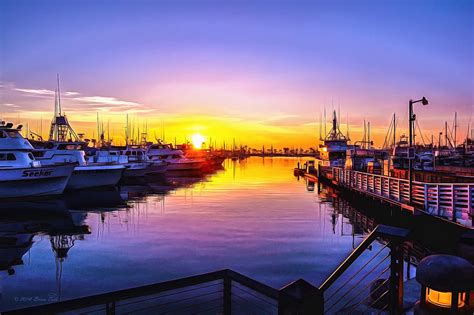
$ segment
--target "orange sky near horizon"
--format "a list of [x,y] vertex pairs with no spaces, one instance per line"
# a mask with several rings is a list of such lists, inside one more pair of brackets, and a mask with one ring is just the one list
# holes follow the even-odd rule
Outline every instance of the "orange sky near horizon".
[[[130,133],[132,138],[138,139],[138,132],[143,133],[147,125],[148,130],[147,134],[148,140],[163,139],[167,142],[180,144],[191,140],[193,135],[198,134],[204,136],[205,146],[209,146],[210,142],[218,148],[223,147],[225,141],[226,148],[230,148],[234,140],[237,146],[244,145],[254,148],[261,149],[263,145],[268,149],[272,146],[277,149],[285,147],[307,149],[311,147],[316,148],[319,143],[320,123],[318,113],[311,122],[304,116],[291,115],[276,117],[269,119],[247,119],[232,117],[195,114],[178,115],[180,114],[142,115],[129,114]],[[52,114],[47,112],[33,113],[24,112],[15,116],[9,114],[3,115],[2,119],[23,124],[25,133],[27,128],[39,134],[42,129],[42,137],[47,138]],[[123,145],[125,141],[126,114],[121,113],[109,114],[100,113],[99,118],[99,124],[104,130],[105,138],[109,135],[115,145]],[[97,138],[97,118],[96,113],[83,114],[65,110],[71,124],[77,133],[84,133],[87,139]],[[379,123],[371,122],[371,138],[374,142],[374,147],[381,147],[384,141],[392,115],[387,115],[386,122]],[[363,120],[356,124],[349,118],[349,135],[352,143],[363,139]],[[401,134],[406,134],[408,129],[404,126],[407,120],[400,116],[397,126],[397,141]],[[423,128],[424,142],[430,143],[432,133],[436,144],[438,140],[438,131],[431,132]],[[466,135],[467,129],[460,124],[458,131],[458,143],[462,142]],[[347,118],[343,117],[340,126],[342,133],[347,134]],[[328,133],[331,127],[330,113],[328,113],[326,128]],[[448,123],[451,128],[453,116]],[[324,134],[324,124],[320,127]],[[439,130],[443,127],[440,123]]]

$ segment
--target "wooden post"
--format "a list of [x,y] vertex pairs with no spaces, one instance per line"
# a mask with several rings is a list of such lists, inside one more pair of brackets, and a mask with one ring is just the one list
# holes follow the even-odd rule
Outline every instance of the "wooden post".
[[451,188],[451,197],[452,213],[452,221],[455,222],[456,222],[456,216],[455,199],[455,195],[454,186],[452,183]]
[[403,250],[402,243],[392,240],[390,246],[391,263],[390,266],[390,287],[389,291],[390,299],[390,314],[403,314]]
[[424,210],[427,211],[429,207],[428,196],[428,184],[425,183],[424,186]]
[[392,194],[390,192],[390,177],[388,180],[388,199],[392,199]]

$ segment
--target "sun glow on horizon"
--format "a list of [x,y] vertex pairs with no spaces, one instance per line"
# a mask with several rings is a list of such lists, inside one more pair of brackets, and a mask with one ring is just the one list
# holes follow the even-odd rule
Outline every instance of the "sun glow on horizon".
[[194,148],[199,149],[201,149],[204,142],[205,142],[205,137],[198,133],[192,135],[191,140],[194,147]]

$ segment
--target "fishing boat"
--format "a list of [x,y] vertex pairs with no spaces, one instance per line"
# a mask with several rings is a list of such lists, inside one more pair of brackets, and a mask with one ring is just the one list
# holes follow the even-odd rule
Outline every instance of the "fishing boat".
[[120,150],[114,149],[107,149],[105,150],[100,150],[96,151],[95,155],[88,157],[88,163],[92,165],[121,165],[125,167],[123,177],[141,177],[146,175],[150,170],[150,168],[153,163],[144,161],[143,162],[137,161],[130,161],[128,156],[122,154]]
[[125,149],[121,151],[121,154],[128,157],[129,161],[139,163],[148,163],[149,165],[145,173],[147,175],[158,175],[163,174],[167,171],[169,163],[166,161],[159,159],[153,160],[149,158],[145,149],[140,146],[136,145],[128,145]]
[[323,140],[323,143],[319,145],[319,155],[318,164],[323,166],[336,167],[344,167],[346,159],[346,153],[348,146],[347,144],[348,140],[344,134],[340,131],[339,126],[337,120],[336,112],[334,110],[333,117],[332,128]]
[[32,153],[33,147],[20,133],[21,125],[13,129],[13,124],[2,122],[0,125],[0,198],[26,197],[33,196],[55,195],[63,192],[70,178],[74,168],[73,164],[62,163],[51,166],[43,166],[41,162],[36,160]]
[[159,144],[153,144],[149,146],[146,152],[147,156],[153,161],[163,161],[168,163],[167,171],[193,171],[200,170],[206,164],[206,160],[201,158],[189,158],[185,157],[183,151],[174,149],[171,144],[157,143]]
[[359,145],[352,145],[347,147],[346,156],[345,169],[371,173],[380,175],[382,172],[382,165],[381,161],[385,159],[387,155],[386,151],[370,147],[362,147]]
[[105,186],[115,186],[119,181],[125,168],[123,165],[115,164],[106,165],[98,164],[96,165],[87,163],[84,150],[87,146],[87,142],[81,141],[69,123],[67,117],[61,111],[59,84],[59,79],[56,92],[55,103],[55,111],[50,130],[49,136],[49,140],[45,142],[41,141],[34,142],[36,147],[33,153],[36,159],[41,161],[42,165],[53,166],[60,163],[75,163],[76,165],[67,185],[67,190],[73,190]]
[[227,157],[221,152],[210,149],[206,150],[202,149],[195,149],[192,144],[186,143],[188,144],[184,144],[176,146],[177,149],[182,151],[185,157],[189,159],[204,159],[205,163],[202,169],[208,170],[212,170],[217,168],[222,167],[222,164]]
[[33,152],[36,159],[40,161],[44,165],[55,165],[59,163],[75,163],[74,171],[66,187],[69,190],[73,190],[107,186],[115,186],[120,180],[125,169],[124,165],[116,164],[91,164],[86,161],[85,157],[85,153],[83,149],[86,143],[78,141],[56,141],[52,140],[44,143],[41,147],[36,144],[37,148]]

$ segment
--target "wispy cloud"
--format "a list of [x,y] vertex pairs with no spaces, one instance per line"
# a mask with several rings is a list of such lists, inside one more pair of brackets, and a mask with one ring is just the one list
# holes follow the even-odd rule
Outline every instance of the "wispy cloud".
[[[80,115],[86,115],[98,112],[119,113],[147,113],[155,111],[155,109],[140,103],[108,96],[88,96],[76,91],[65,91],[60,94],[65,101],[62,108],[69,113],[80,113]],[[47,105],[45,99],[50,99],[54,96],[55,91],[48,89],[42,89],[17,87],[12,83],[9,85],[2,85],[8,92],[4,95],[8,95],[4,102],[11,105],[4,105],[6,110],[18,112],[22,110],[13,108],[26,108],[21,104],[26,101],[25,97],[29,97],[28,106],[28,112],[43,111],[48,107],[52,107],[51,103]],[[37,99],[34,101],[31,99]]]
[[9,103],[2,103],[4,104],[0,104],[3,106],[13,108],[19,108],[20,106],[15,104]]
[[[55,93],[55,91],[46,89],[28,89],[18,88],[14,88],[13,90],[24,93],[34,95],[43,96],[47,95],[47,96],[56,94]],[[76,96],[80,94],[80,93],[72,91],[68,91],[60,93],[65,96]]]
[[51,90],[43,89],[28,89],[14,88],[15,91],[17,91],[29,94],[38,95],[54,95],[55,92]]
[[120,100],[113,97],[91,96],[87,96],[83,97],[77,97],[72,99],[78,101],[82,102],[100,104],[104,105],[117,106],[131,106],[129,107],[139,106],[140,104],[133,102]]

